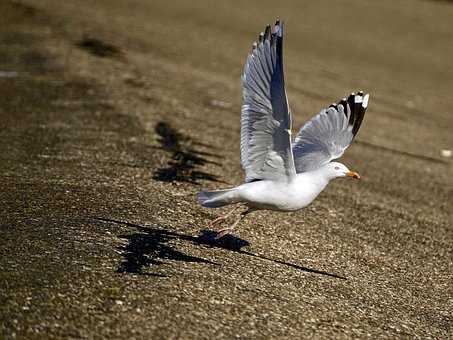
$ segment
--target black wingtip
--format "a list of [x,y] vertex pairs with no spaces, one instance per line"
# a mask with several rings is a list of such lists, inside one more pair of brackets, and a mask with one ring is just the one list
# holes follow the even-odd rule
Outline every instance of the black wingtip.
[[354,137],[356,136],[363,120],[367,107],[366,105],[363,105],[364,95],[363,91],[359,90],[356,95],[354,92],[349,95],[346,101],[349,108],[351,112],[349,121],[349,125],[352,125],[352,133]]
[[348,96],[347,101],[350,111],[349,124],[352,125],[353,125],[356,117],[356,112],[354,104],[355,100],[355,93],[353,92]]
[[337,103],[332,103],[329,107],[329,108],[333,108],[337,109]]
[[266,40],[270,38],[271,26],[269,25],[267,25],[265,29],[264,35],[264,39]]

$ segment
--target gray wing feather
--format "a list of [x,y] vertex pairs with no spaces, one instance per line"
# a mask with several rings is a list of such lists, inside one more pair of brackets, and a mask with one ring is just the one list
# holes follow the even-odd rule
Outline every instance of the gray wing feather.
[[241,115],[241,163],[246,173],[246,182],[261,179],[271,179],[276,180],[295,176],[295,170],[291,145],[291,117],[289,112],[284,82],[283,67],[283,25],[277,21],[272,33],[269,25],[259,39],[259,43],[254,44],[252,52],[247,59],[242,77],[243,95],[243,103]]
[[337,104],[333,104],[328,108],[322,110],[302,127],[296,137],[293,147],[294,160],[297,173],[314,170],[342,156],[344,152],[351,143],[358,132],[367,108],[369,95],[364,95],[360,90],[357,94],[351,94],[348,99],[344,98]]

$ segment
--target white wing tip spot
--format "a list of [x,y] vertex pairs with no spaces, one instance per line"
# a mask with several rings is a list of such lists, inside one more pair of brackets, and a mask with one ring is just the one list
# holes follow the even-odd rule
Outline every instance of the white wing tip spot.
[[363,98],[362,106],[363,108],[367,108],[368,104],[369,96],[369,94],[366,94]]

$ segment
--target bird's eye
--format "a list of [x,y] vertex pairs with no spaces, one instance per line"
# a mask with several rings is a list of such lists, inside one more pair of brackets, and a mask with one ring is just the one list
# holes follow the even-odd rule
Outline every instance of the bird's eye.
[[337,166],[334,167],[335,170],[339,170],[340,168]]

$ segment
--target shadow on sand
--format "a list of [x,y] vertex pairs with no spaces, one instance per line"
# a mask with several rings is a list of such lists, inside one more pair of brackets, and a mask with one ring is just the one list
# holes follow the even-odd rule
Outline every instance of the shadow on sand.
[[94,37],[84,36],[80,41],[76,42],[76,46],[83,50],[84,50],[95,56],[103,58],[109,58],[121,56],[123,53],[118,47],[99,39]]
[[194,148],[195,145],[200,145],[205,147],[209,146],[194,142],[189,137],[185,136],[180,133],[166,122],[158,122],[155,127],[155,131],[159,138],[161,148],[171,153],[171,160],[167,163],[167,167],[157,169],[152,178],[159,181],[170,182],[176,181],[180,182],[197,183],[198,180],[205,180],[217,182],[222,182],[217,176],[198,170],[197,167],[210,163],[220,166],[219,163],[209,160],[204,157],[221,158],[217,154],[199,151]]
[[98,221],[123,225],[137,229],[139,231],[131,235],[121,235],[120,238],[128,240],[128,244],[120,248],[123,252],[124,260],[118,267],[117,272],[122,273],[129,273],[154,276],[161,276],[165,277],[165,275],[148,273],[142,271],[151,266],[156,266],[164,264],[166,260],[201,263],[218,266],[219,264],[206,259],[185,254],[168,245],[169,241],[174,239],[191,243],[198,246],[205,246],[225,249],[230,251],[287,266],[304,272],[322,275],[340,279],[346,279],[346,277],[314,269],[253,253],[242,248],[249,246],[249,242],[233,235],[226,235],[220,239],[216,239],[217,232],[209,230],[202,230],[198,236],[191,236],[159,228],[147,227],[132,223],[105,218],[92,218]]

